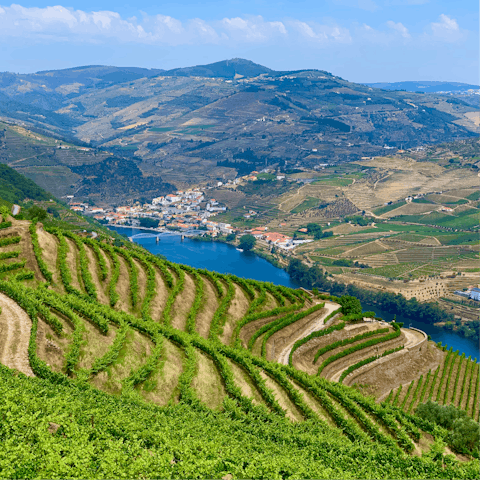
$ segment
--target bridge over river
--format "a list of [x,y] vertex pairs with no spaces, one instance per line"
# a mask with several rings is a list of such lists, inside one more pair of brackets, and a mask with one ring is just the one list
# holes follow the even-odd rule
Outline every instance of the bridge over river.
[[153,230],[149,232],[144,232],[138,233],[132,236],[128,237],[131,242],[136,241],[140,239],[151,238],[157,238],[158,242],[162,236],[175,235],[179,235],[183,237],[191,237],[201,235],[205,232],[194,229],[183,231],[161,231]]

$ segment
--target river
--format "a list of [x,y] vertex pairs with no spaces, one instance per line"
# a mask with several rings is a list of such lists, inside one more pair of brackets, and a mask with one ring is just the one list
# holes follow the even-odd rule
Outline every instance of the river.
[[[135,242],[154,254],[162,254],[170,261],[187,265],[197,268],[203,268],[221,273],[229,273],[240,277],[249,278],[261,281],[267,281],[293,288],[298,288],[297,284],[293,282],[285,271],[276,267],[266,260],[252,253],[241,252],[231,245],[218,242],[195,241],[187,237],[182,241],[180,235],[166,234],[161,236],[157,245],[155,237],[147,237],[135,239]],[[139,233],[147,233],[142,230],[133,228],[115,227],[108,228],[130,237]]]
[[[297,288],[297,284],[291,280],[288,274],[283,270],[274,266],[266,260],[251,253],[241,252],[231,245],[218,242],[207,242],[197,241],[186,238],[182,241],[180,235],[168,234],[162,236],[157,244],[155,238],[137,238],[136,242],[152,253],[164,255],[169,261],[185,264],[197,268],[203,268],[223,273],[230,273],[241,277],[270,282],[288,287]],[[406,327],[410,325],[426,332],[436,342],[440,342],[472,358],[480,358],[478,345],[476,341],[459,335],[454,332],[429,324],[416,321],[397,315],[397,321],[404,322]],[[387,320],[393,320],[393,314],[381,310],[374,305],[362,303],[363,309],[367,311],[374,311],[377,315]],[[145,231],[136,228],[114,227],[108,227],[129,237]]]

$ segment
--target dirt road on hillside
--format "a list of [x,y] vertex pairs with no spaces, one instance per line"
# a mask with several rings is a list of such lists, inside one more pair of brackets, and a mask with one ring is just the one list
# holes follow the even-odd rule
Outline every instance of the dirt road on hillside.
[[339,304],[329,302],[325,302],[324,310],[321,315],[312,320],[312,321],[305,330],[304,330],[297,336],[291,339],[288,344],[280,353],[277,361],[282,364],[287,365],[291,349],[292,349],[296,341],[309,335],[315,331],[321,330],[325,328],[324,319],[334,311],[340,308]]
[[11,299],[5,295],[0,293],[0,306],[2,309],[0,316],[0,362],[10,368],[16,369],[28,376],[35,376],[30,367],[28,355],[28,349],[31,326],[31,321],[26,312],[17,304]]

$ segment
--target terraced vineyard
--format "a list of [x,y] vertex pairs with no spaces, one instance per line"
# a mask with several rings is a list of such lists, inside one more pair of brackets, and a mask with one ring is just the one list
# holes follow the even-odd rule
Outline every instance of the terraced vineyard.
[[[348,312],[345,299],[326,296],[313,297],[307,292],[170,263],[132,244],[116,247],[109,238],[94,239],[24,221],[12,221],[5,217],[0,226],[0,295],[2,338],[1,363],[31,376],[37,376],[60,385],[90,386],[108,393],[161,406],[183,403],[201,410],[237,411],[267,419],[273,414],[297,422],[310,421],[356,442],[377,442],[398,452],[420,452],[429,446],[421,431],[438,436],[439,428],[387,403],[377,403],[347,385],[361,383],[373,372],[397,370],[408,376],[404,365],[421,364],[431,372],[418,373],[430,381],[439,377],[431,374],[440,362],[442,352],[428,342],[423,333],[369,318],[373,314]],[[463,362],[460,370],[469,374],[469,380],[449,374],[456,387],[456,399],[478,399],[478,364]],[[418,379],[412,378],[413,401],[401,403],[408,412],[425,396]],[[373,391],[377,398],[391,390],[391,382]],[[478,408],[469,407],[472,415],[478,417]]]
[[479,366],[477,359],[465,358],[464,354],[460,355],[451,349],[444,354],[441,363],[438,367],[408,384],[400,385],[397,389],[392,389],[387,398],[387,402],[400,407],[407,412],[411,412],[420,404],[429,399],[433,400],[442,405],[453,405],[463,409],[472,419],[479,420]]

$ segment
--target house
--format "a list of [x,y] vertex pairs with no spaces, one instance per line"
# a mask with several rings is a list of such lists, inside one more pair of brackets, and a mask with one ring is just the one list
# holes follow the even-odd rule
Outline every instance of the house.
[[268,232],[263,235],[265,240],[270,243],[277,245],[287,245],[292,239],[292,238],[282,234],[275,232]]
[[480,288],[472,288],[470,292],[470,299],[477,301],[480,301]]

